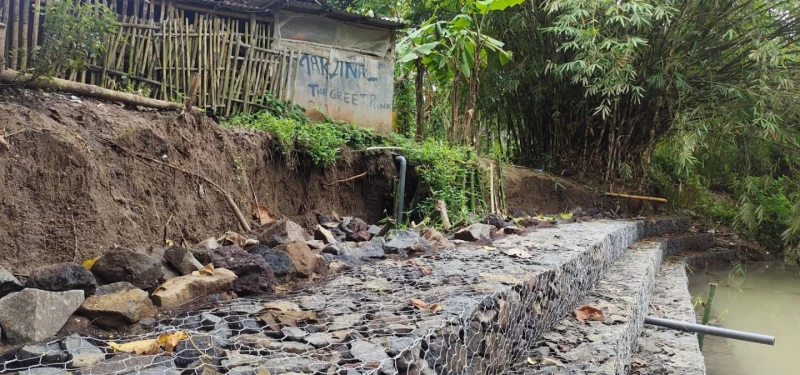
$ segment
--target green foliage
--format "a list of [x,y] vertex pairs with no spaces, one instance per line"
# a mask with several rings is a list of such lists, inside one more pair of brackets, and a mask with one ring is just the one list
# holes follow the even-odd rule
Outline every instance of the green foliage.
[[298,105],[288,101],[284,101],[275,97],[274,93],[268,91],[264,97],[256,100],[256,103],[267,107],[265,110],[276,117],[281,118],[288,118],[297,121],[303,122],[307,120],[304,108]]
[[456,222],[462,219],[466,219],[469,213],[468,206],[469,193],[467,177],[470,172],[482,173],[477,163],[477,159],[468,159],[469,148],[449,145],[446,141],[430,138],[420,143],[401,135],[393,135],[387,140],[390,144],[401,147],[403,154],[414,167],[415,172],[419,180],[418,190],[422,192],[417,204],[410,209],[419,217],[425,217],[432,216],[435,210],[436,200],[445,200],[452,222]]
[[[358,128],[353,125],[328,122],[316,124],[304,117],[297,119],[290,117],[280,118],[268,109],[251,114],[245,114],[237,116],[224,123],[225,126],[239,127],[269,132],[274,135],[290,168],[296,167],[298,150],[307,153],[316,165],[327,166],[334,164],[339,154],[343,148],[362,148],[371,144],[379,143],[379,138],[368,129]],[[294,112],[289,112],[289,116],[294,116]]]
[[71,0],[53,0],[47,2],[47,6],[36,11],[45,17],[42,25],[44,37],[41,48],[32,52],[34,73],[34,78],[43,76],[50,77],[69,70],[82,70],[86,68],[90,60],[105,53],[106,49],[107,37],[115,33],[119,25],[116,20],[116,15],[111,9],[101,3],[75,2]]

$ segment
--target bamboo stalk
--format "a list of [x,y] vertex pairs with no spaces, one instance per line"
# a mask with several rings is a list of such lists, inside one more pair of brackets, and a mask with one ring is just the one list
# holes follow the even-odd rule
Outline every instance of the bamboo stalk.
[[162,35],[161,40],[162,44],[161,53],[161,70],[162,82],[161,91],[163,100],[168,100],[167,93],[167,64],[168,38],[166,35],[166,29],[167,19],[164,15],[163,11],[164,7],[162,2],[162,18],[161,25]]
[[643,196],[625,194],[617,193],[611,193],[609,192],[604,194],[607,195],[605,196],[624,198],[642,200],[654,201],[658,202],[667,203],[667,199],[663,198]]
[[27,70],[28,60],[29,54],[31,50],[28,44],[28,29],[30,6],[30,0],[21,0],[22,6],[22,19],[20,32],[21,44],[20,49],[21,47],[22,51],[20,58],[20,70],[25,71]]
[[142,106],[160,109],[180,109],[184,106],[178,103],[173,103],[141,96],[102,88],[98,86],[56,78],[40,79],[31,81],[32,75],[18,72],[7,68],[5,71],[0,72],[0,81],[15,84],[19,84],[30,88],[43,89],[74,93],[74,94],[106,100],[122,102],[126,104]]
[[19,19],[22,6],[20,0],[15,3],[11,3],[15,8],[12,14],[13,15],[11,33],[10,31],[11,46],[10,52],[11,56],[10,62],[6,65],[12,69],[16,69],[18,62],[18,50],[19,23]]
[[[707,325],[710,319],[711,311],[717,285],[714,283],[710,283],[709,286],[708,295],[707,299],[704,304],[704,310],[701,323],[703,325]],[[700,332],[697,336],[698,340],[699,348],[702,350],[705,335]]]
[[[233,82],[228,83],[229,85],[227,95],[228,96],[226,108],[226,117],[230,116],[231,110],[231,101],[233,98],[233,93],[235,89],[235,83],[237,74],[232,74],[231,79]],[[231,66],[228,70],[229,72],[234,73],[237,68],[237,64],[236,60],[233,60]],[[235,48],[235,52],[237,55],[241,45],[241,40],[238,40]],[[228,74],[226,71],[226,79]]]
[[184,78],[183,90],[184,95],[188,92],[190,84],[191,76],[189,69],[193,67],[190,63],[190,57],[191,51],[189,35],[188,35],[190,27],[189,20],[185,16],[184,10],[180,10],[180,17],[183,21],[184,28],[183,33],[183,49],[184,63],[186,68],[184,72],[183,78]]
[[[32,30],[31,47],[31,51],[36,51],[37,47],[39,46],[38,42],[39,36],[39,27],[40,19],[39,10],[41,6],[41,0],[35,0],[34,6],[32,14]],[[0,46],[0,48],[4,48],[4,46]]]

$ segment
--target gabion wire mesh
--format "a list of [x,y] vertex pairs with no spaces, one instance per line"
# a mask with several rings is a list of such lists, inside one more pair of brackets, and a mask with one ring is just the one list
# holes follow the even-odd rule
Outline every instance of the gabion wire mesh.
[[[356,267],[317,287],[263,299],[238,299],[191,311],[180,312],[159,322],[151,332],[135,337],[104,339],[74,337],[39,345],[40,354],[22,358],[19,353],[36,350],[29,347],[0,363],[1,372],[22,371],[27,374],[50,374],[72,372],[83,374],[260,374],[501,374],[511,364],[519,360],[527,346],[548,330],[578,302],[598,279],[603,264],[633,241],[642,231],[635,223],[594,222],[537,231],[525,237],[508,237],[489,247],[444,251],[406,260],[386,260]],[[184,330],[190,337],[179,342],[172,353],[145,355],[114,353],[109,347],[109,340],[119,343],[154,338],[161,334]],[[526,249],[527,256],[520,256],[516,250]]]

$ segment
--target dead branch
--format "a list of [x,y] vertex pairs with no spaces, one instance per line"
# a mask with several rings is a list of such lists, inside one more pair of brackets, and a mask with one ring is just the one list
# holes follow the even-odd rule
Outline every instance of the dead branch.
[[327,186],[330,186],[343,182],[351,181],[364,176],[368,173],[366,172],[363,173],[355,176],[353,176],[348,178],[335,181],[331,183],[326,183],[323,185]]
[[109,139],[101,139],[105,142],[131,155],[140,160],[145,160],[155,164],[169,168],[187,175],[201,179],[217,190],[224,198],[234,213],[243,229],[249,232],[251,227],[230,194],[215,182],[201,175],[184,169],[135,152],[124,147]]
[[609,192],[605,193],[606,196],[624,198],[642,200],[654,201],[658,202],[667,203],[667,199],[663,198],[644,196],[633,195],[617,193],[612,193]]
[[168,228],[169,224],[173,217],[173,215],[170,215],[163,228],[163,235],[162,242],[163,244],[167,244],[167,236]]
[[9,138],[14,135],[21,133],[27,130],[27,128],[23,128],[19,130],[6,134],[4,134],[5,139],[6,138]]

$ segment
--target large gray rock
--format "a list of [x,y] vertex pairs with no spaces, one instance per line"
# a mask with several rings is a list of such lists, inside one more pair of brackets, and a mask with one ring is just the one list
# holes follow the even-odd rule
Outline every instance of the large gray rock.
[[93,366],[105,359],[105,353],[85,339],[76,334],[74,334],[65,338],[61,343],[61,348],[68,354],[70,361],[72,367],[81,368]]
[[362,340],[355,340],[350,345],[350,352],[353,357],[364,363],[380,363],[381,372],[389,374],[396,374],[397,372],[394,363],[388,355],[385,348],[383,346]]
[[156,312],[155,307],[149,297],[148,293],[125,282],[121,282],[100,287],[101,293],[86,299],[78,310],[80,314],[92,319],[94,324],[107,328],[116,328],[136,322],[142,319],[154,317]]
[[238,278],[233,282],[232,289],[239,295],[256,295],[269,293],[273,291],[274,275],[272,270],[263,257],[256,254],[251,254],[236,246],[223,246],[212,253],[210,258],[215,267],[224,268],[234,272]]
[[236,280],[236,276],[232,271],[225,269],[217,268],[212,276],[198,275],[200,276],[190,275],[178,277],[167,281],[156,289],[152,295],[153,302],[158,306],[169,309],[174,308],[182,304],[200,297],[230,291],[232,283]]
[[126,248],[116,248],[105,252],[92,268],[92,272],[107,282],[113,283],[123,281],[129,282],[140,289],[150,290],[158,286],[159,282],[163,277],[162,273],[161,264],[155,259],[151,257]]
[[55,364],[64,364],[69,360],[67,353],[62,350],[57,342],[52,343],[48,343],[33,345],[26,345],[22,347],[16,355],[16,358],[23,366]]
[[191,340],[183,340],[178,343],[174,350],[175,356],[174,360],[176,367],[185,368],[203,356],[207,356],[210,363],[219,366],[225,353],[223,348],[224,342],[219,338],[214,335],[196,334],[191,336]]
[[188,275],[204,266],[193,256],[191,252],[180,246],[172,246],[165,250],[164,257],[171,265],[183,275]]
[[49,265],[34,269],[26,283],[26,287],[58,292],[79,289],[84,291],[86,296],[94,295],[97,286],[94,275],[87,269],[81,265],[69,262]]
[[478,241],[491,241],[491,237],[492,233],[495,229],[494,226],[489,225],[485,224],[477,223],[458,231],[455,235],[456,239],[473,242]]
[[252,254],[255,254],[263,257],[266,262],[272,270],[275,276],[280,277],[286,276],[294,272],[294,267],[291,258],[284,252],[272,249],[262,245],[248,251]]
[[84,300],[84,293],[81,289],[63,292],[52,292],[29,288],[19,292],[10,294],[0,299],[0,326],[9,343],[14,344],[21,344],[42,341],[55,335],[67,321],[71,314],[76,311]]
[[17,278],[3,267],[0,265],[0,298],[1,298],[10,293],[19,291],[23,289],[23,286]]
[[430,251],[432,248],[430,242],[426,240],[417,232],[410,230],[399,230],[385,247],[386,251],[392,253],[397,253],[406,254],[409,252],[419,252]]
[[281,219],[268,226],[258,234],[258,238],[261,244],[270,247],[274,247],[280,245],[284,245],[296,242],[304,242],[311,239],[310,237],[301,226],[287,219]]

